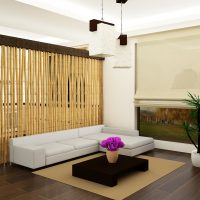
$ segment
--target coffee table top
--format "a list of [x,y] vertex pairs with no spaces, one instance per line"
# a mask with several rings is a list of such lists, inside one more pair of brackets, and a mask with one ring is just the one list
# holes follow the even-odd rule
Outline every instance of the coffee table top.
[[106,156],[102,156],[79,163],[73,165],[73,167],[77,167],[82,169],[82,170],[86,169],[91,171],[107,175],[116,175],[120,173],[130,169],[131,168],[135,168],[139,167],[143,164],[148,163],[148,160],[139,158],[126,156],[122,155],[119,155],[119,157],[117,163],[108,163]]

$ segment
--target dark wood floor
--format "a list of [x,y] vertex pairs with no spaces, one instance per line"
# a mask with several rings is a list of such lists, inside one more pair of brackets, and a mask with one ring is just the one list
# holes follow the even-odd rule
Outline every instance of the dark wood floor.
[[[30,170],[16,165],[4,167],[0,166],[0,200],[106,200],[107,198],[64,184],[45,178],[32,174]],[[141,190],[134,194],[125,199],[127,200],[200,200],[200,169],[198,168],[192,167],[190,160],[190,154],[186,154],[182,153],[167,151],[156,149],[152,151],[145,154],[145,155],[157,157],[167,159],[185,162],[186,164],[182,167]],[[129,184],[127,187],[131,187]]]

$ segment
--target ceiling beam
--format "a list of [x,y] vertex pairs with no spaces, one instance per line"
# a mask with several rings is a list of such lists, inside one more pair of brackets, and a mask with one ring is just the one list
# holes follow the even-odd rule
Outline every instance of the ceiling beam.
[[54,53],[63,54],[81,57],[91,58],[100,60],[104,60],[104,59],[97,57],[89,56],[89,51],[85,50],[68,47],[57,45],[40,42],[36,41],[19,38],[4,35],[0,35],[0,45],[10,46],[13,47],[29,49],[38,51],[42,51]]

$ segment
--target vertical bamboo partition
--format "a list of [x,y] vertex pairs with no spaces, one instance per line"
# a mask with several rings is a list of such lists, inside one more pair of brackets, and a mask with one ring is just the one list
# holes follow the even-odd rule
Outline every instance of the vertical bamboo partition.
[[39,51],[6,46],[1,45],[0,48],[0,109],[0,163],[6,163],[9,159],[8,142],[10,138],[67,129],[100,124],[102,123],[102,61],[97,59]]

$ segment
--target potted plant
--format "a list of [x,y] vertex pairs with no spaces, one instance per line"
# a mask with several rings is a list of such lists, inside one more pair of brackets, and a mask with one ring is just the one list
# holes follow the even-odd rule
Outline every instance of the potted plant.
[[[187,135],[191,142],[195,147],[196,149],[192,151],[191,156],[192,164],[197,167],[200,167],[200,97],[197,95],[193,95],[190,93],[188,93],[189,99],[185,99],[184,102],[188,105],[193,107],[194,108],[191,112],[191,116],[193,120],[193,123],[186,122],[185,121],[183,125]],[[198,137],[197,138],[195,141],[194,137]]]
[[100,146],[107,149],[106,153],[107,159],[109,163],[116,163],[118,158],[118,149],[124,147],[124,144],[120,137],[108,137],[108,138],[102,141],[101,140]]

